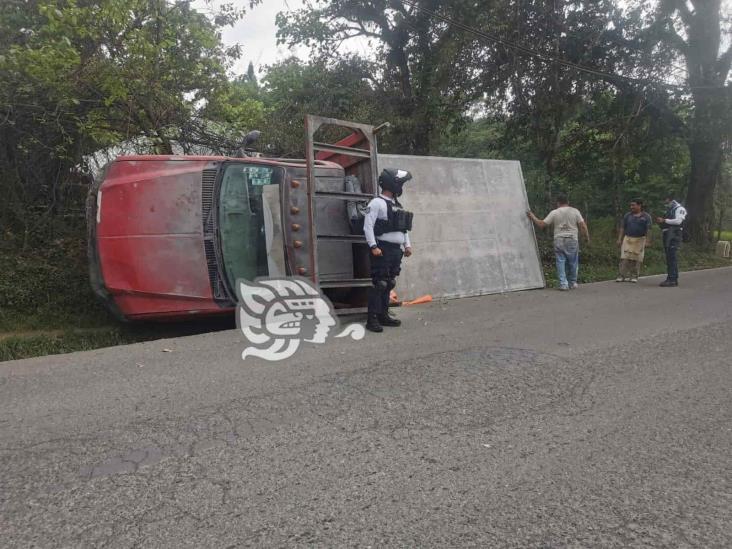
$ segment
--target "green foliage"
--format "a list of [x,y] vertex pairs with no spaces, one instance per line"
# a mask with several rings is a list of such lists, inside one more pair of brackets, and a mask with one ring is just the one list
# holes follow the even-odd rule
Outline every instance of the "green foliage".
[[506,123],[504,119],[497,117],[479,118],[463,124],[449,132],[445,132],[436,148],[436,153],[441,156],[454,157],[496,159],[508,159],[510,154],[509,145],[504,138],[506,131]]
[[284,129],[277,134],[283,152],[289,156],[304,156],[303,142],[304,130],[303,125],[304,115],[310,113],[341,119],[356,120],[377,125],[384,121],[384,113],[379,110],[379,98],[369,79],[373,69],[370,64],[353,57],[345,57],[333,62],[315,60],[303,66],[293,59],[278,64],[270,68],[262,82],[267,92],[273,126]]
[[511,123],[504,117],[481,118],[467,123],[458,131],[444,135],[436,151],[438,155],[520,160],[531,204],[540,209],[553,208],[552,196],[561,191],[568,193],[571,201],[589,217],[620,216],[631,198],[643,198],[650,210],[659,213],[663,196],[669,190],[682,194],[689,166],[689,154],[683,137],[657,130],[648,115],[627,125],[628,111],[619,106],[624,102],[623,95],[606,92],[578,106],[574,117],[563,125],[558,136],[561,144],[554,153],[552,176],[530,134],[519,133],[508,127]]
[[[710,1],[693,10],[682,0],[620,2],[612,0],[590,2],[526,0],[500,0],[488,2],[439,2],[423,0],[408,4],[386,0],[320,0],[279,16],[280,39],[290,45],[303,44],[330,60],[338,57],[340,43],[356,36],[369,39],[375,58],[383,62],[373,68],[371,81],[381,97],[382,109],[396,125],[394,142],[386,142],[390,151],[423,154],[438,150],[469,156],[500,154],[530,145],[531,168],[543,181],[529,179],[534,195],[548,205],[559,187],[570,190],[584,203],[601,201],[610,207],[592,208],[597,214],[618,213],[628,195],[641,194],[654,200],[666,190],[686,191],[699,236],[705,234],[717,176],[723,136],[730,140],[732,93],[727,81],[732,59],[732,48],[720,38],[731,22],[722,17],[721,0]],[[476,151],[477,140],[495,140],[495,136],[476,135],[477,128],[453,141],[471,108],[482,108],[489,118],[498,115],[505,119],[505,135],[511,135],[515,143]],[[649,82],[678,81],[676,65],[682,58],[687,62],[686,91]],[[482,39],[463,26],[485,33]],[[683,26],[686,38],[676,31]],[[527,47],[538,55],[528,55]]]
[[0,250],[0,258],[3,268],[0,272],[0,331],[31,330],[51,326],[73,328],[89,328],[100,322],[107,322],[109,318],[93,294],[88,281],[88,266],[84,239],[74,234],[46,242],[46,247],[24,251],[16,249]]
[[[463,117],[470,104],[481,96],[480,81],[481,70],[487,70],[485,48],[475,36],[458,30],[454,24],[447,24],[430,14],[390,0],[372,0],[357,2],[350,0],[330,0],[307,4],[303,9],[278,15],[279,38],[290,45],[301,44],[310,45],[321,58],[332,60],[338,56],[339,45],[344,41],[357,36],[367,38],[377,63],[372,64],[370,80],[379,93],[381,110],[394,125],[392,152],[428,154],[442,129]],[[487,10],[479,3],[457,0],[448,3],[431,0],[418,0],[419,5],[442,16],[446,16],[463,24],[476,24],[487,19]]]
[[31,335],[16,335],[0,338],[0,361],[21,359],[30,357],[73,352],[113,346],[134,342],[140,339],[129,337],[119,329],[109,328],[104,330],[87,330],[83,331],[61,330],[50,332],[43,332]]
[[372,69],[370,64],[352,57],[345,57],[330,63],[320,59],[304,63],[295,58],[288,59],[269,67],[259,86],[253,89],[249,75],[233,83],[233,90],[245,101],[256,97],[263,103],[264,115],[261,122],[268,154],[291,157],[304,157],[304,118],[306,114],[317,114],[329,117],[359,121],[376,125],[384,121],[384,111],[379,108],[379,98],[369,80]]
[[574,118],[561,129],[560,138],[563,145],[555,156],[555,175],[562,189],[569,193],[575,204],[584,207],[588,216],[619,215],[626,210],[628,201],[633,198],[643,199],[650,209],[658,211],[665,193],[670,190],[681,196],[689,165],[689,152],[683,137],[659,126],[641,107],[642,101],[634,100],[621,93],[606,92],[585,103]]
[[[227,92],[228,84],[225,73],[233,51],[226,51],[221,44],[216,25],[182,0],[106,0],[91,3],[78,0],[10,0],[0,5],[0,181],[5,198],[0,208],[3,218],[31,232],[38,226],[32,220],[61,211],[67,202],[80,200],[74,188],[87,182],[79,175],[85,155],[127,139],[145,136],[155,143],[159,152],[171,152],[171,141],[190,126],[201,101]],[[228,10],[218,19],[223,23],[235,20],[238,12]]]

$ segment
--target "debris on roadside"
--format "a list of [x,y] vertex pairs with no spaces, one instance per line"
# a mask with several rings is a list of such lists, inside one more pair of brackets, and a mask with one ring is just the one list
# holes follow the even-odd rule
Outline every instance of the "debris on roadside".
[[425,295],[410,301],[402,302],[402,305],[406,306],[413,305],[417,305],[432,302],[432,299],[433,300],[431,295]]

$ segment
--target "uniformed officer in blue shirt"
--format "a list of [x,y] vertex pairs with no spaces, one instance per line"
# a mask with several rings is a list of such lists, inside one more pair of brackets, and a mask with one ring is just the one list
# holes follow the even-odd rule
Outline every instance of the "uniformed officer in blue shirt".
[[380,195],[370,201],[364,220],[364,233],[371,252],[371,275],[373,287],[369,288],[368,303],[368,317],[366,328],[374,332],[383,332],[382,326],[399,326],[402,322],[389,315],[388,310],[390,292],[396,286],[396,277],[400,274],[402,256],[409,257],[412,253],[408,230],[411,230],[412,214],[403,209],[396,198],[402,194],[404,183],[413,177],[408,171],[388,168],[383,170],[379,178],[379,184],[382,190]]
[[667,263],[667,279],[659,285],[663,287],[674,287],[678,286],[678,274],[677,253],[682,241],[683,227],[683,223],[687,215],[685,208],[680,204],[669,194],[664,201],[667,209],[664,217],[657,217],[656,220],[661,226],[662,230],[663,244]]

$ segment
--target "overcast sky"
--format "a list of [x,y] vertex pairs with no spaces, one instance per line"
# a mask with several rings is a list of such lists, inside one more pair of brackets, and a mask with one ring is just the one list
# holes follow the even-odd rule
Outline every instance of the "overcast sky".
[[[257,69],[263,65],[272,64],[291,55],[290,49],[283,45],[277,46],[276,41],[277,28],[275,22],[276,14],[281,11],[287,11],[301,8],[304,0],[264,0],[261,4],[250,11],[233,27],[225,27],[222,31],[222,38],[225,45],[229,46],[239,43],[242,47],[242,56],[236,63],[233,70],[237,75],[245,72],[250,61],[254,63]],[[205,0],[195,0],[192,5],[199,11],[210,11]],[[300,57],[307,58],[307,50],[301,48],[296,52]],[[221,4],[221,0],[215,0],[208,5],[214,5]]]
[[[234,72],[238,74],[245,72],[249,62],[253,62],[256,67],[273,63],[290,55],[290,50],[284,46],[277,46],[275,17],[278,12],[301,8],[304,0],[265,0],[262,4],[250,11],[233,27],[225,27],[222,31],[222,38],[225,45],[241,44],[243,54],[234,67]],[[193,3],[194,9],[205,12],[212,10],[209,6],[220,4],[222,0],[216,0],[208,3],[204,0],[195,0]],[[301,56],[306,56],[306,50],[301,50],[297,52]]]
[[[257,6],[246,14],[234,27],[227,27],[222,30],[222,38],[225,45],[241,44],[243,54],[234,67],[234,73],[239,74],[245,73],[250,60],[258,69],[264,65],[272,64],[287,57],[293,53],[284,45],[276,46],[276,28],[275,19],[278,12],[294,10],[303,7],[304,0],[264,0],[261,5]],[[365,41],[351,40],[345,49],[351,49],[358,52],[357,48],[365,49]],[[197,10],[204,11],[208,9],[204,0],[197,0],[192,3]],[[307,58],[308,50],[300,47],[295,53],[303,59]],[[212,3],[221,3],[219,0]]]

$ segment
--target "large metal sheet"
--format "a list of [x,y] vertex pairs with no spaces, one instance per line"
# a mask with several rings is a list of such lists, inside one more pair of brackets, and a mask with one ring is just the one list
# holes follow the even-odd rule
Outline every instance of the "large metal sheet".
[[390,155],[379,155],[379,169],[390,167],[409,170],[414,178],[406,184],[400,202],[415,215],[410,237],[414,255],[404,259],[402,272],[396,291],[401,299],[411,299],[428,293],[437,298],[464,297],[544,287],[545,283],[533,227],[526,215],[528,204],[520,163],[516,161],[509,161]]

